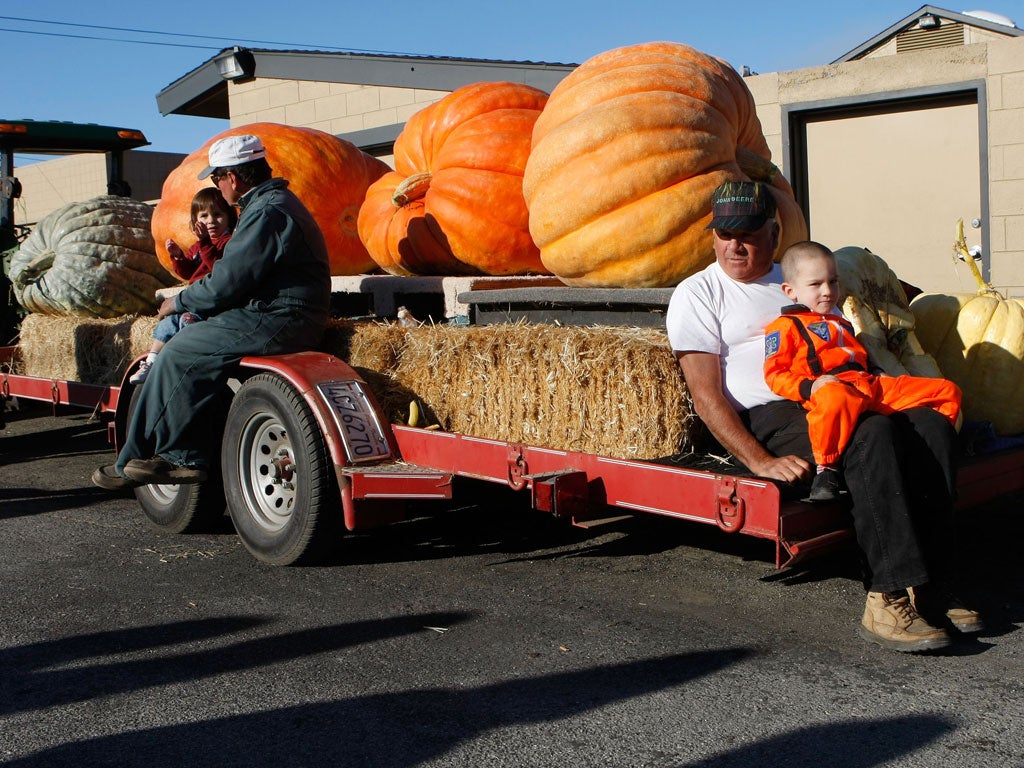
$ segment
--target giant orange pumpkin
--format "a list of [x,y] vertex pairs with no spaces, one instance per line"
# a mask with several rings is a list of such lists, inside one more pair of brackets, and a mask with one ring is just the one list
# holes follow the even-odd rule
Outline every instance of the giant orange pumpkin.
[[376,268],[359,239],[356,226],[359,207],[370,184],[390,170],[385,163],[361,151],[349,142],[319,130],[271,123],[255,123],[229,129],[215,136],[185,159],[165,180],[160,200],[153,213],[152,230],[159,260],[170,271],[171,261],[165,246],[166,238],[173,238],[185,251],[197,240],[190,227],[191,201],[196,191],[210,183],[209,179],[201,181],[196,176],[207,166],[208,148],[214,141],[230,135],[253,134],[262,139],[267,151],[267,159],[275,175],[289,180],[289,187],[306,206],[322,230],[328,249],[332,275],[353,275]]
[[712,234],[704,228],[710,220],[711,192],[724,181],[755,179],[769,181],[778,204],[781,229],[780,254],[788,244],[807,238],[806,224],[787,181],[770,162],[770,153],[755,112],[754,100],[742,79],[727,63],[679,43],[655,42],[610,50],[586,61],[557,85],[535,126],[524,182],[531,232],[546,267],[568,284],[596,287],[668,287],[713,261]]
[[372,258],[387,272],[398,275],[487,274],[506,275],[545,271],[528,229],[528,215],[522,191],[522,177],[529,152],[533,126],[548,97],[543,91],[521,84],[497,82],[473,84],[460,88],[411,117],[394,145],[395,171],[380,178],[369,189],[359,215],[358,231]]

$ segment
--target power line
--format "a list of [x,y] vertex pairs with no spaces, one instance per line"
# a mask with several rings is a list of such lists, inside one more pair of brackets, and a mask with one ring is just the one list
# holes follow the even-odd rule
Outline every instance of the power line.
[[[314,46],[307,43],[292,43],[239,38],[228,38],[188,33],[167,32],[163,31],[45,20],[10,16],[0,16],[0,20],[14,21],[100,30],[110,32],[120,32],[183,38],[213,40],[228,44],[245,43],[293,48],[315,48],[319,50],[328,50],[398,55],[421,55],[415,53],[369,49],[347,48],[332,46]],[[183,43],[162,43],[155,41],[132,40],[117,38],[96,37],[63,33],[13,29],[0,29],[0,31],[82,39],[90,39],[150,45],[156,45],[214,50],[209,46],[192,45]]]
[[[132,28],[126,28],[101,25],[55,21],[7,16],[0,16],[0,19],[6,20],[94,29],[106,31],[128,32],[155,35],[194,38],[227,42],[228,38],[190,33],[180,33]],[[256,40],[240,39],[236,41],[272,45],[293,45],[293,44]]]
[[220,50],[210,46],[195,45],[180,43],[175,43],[152,41],[132,40],[126,39],[64,33],[46,32],[27,30],[0,28],[0,32],[8,32],[65,38],[92,40],[148,45],[154,45],[166,47],[173,47],[208,50]]

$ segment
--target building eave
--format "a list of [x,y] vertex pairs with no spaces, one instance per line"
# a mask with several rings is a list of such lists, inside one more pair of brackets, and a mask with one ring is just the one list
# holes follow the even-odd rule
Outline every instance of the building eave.
[[162,115],[175,114],[227,119],[229,115],[227,82],[221,78],[213,59],[211,58],[161,90],[156,96],[158,109]]
[[[504,81],[523,83],[548,92],[578,65],[574,64],[345,53],[314,51],[250,49],[255,61],[254,76],[260,78],[341,83],[447,91],[475,82]],[[212,57],[157,93],[158,108],[162,115],[177,114],[228,119],[227,81],[221,78]]]

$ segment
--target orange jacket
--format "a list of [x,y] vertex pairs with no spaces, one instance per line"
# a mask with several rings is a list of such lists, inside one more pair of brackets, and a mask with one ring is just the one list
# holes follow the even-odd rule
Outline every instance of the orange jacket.
[[865,348],[856,340],[852,324],[840,315],[823,315],[809,311],[804,305],[794,304],[783,308],[781,316],[768,325],[765,331],[765,353],[764,374],[766,382],[772,391],[787,399],[802,402],[810,400],[812,381],[825,374],[836,375],[843,372],[854,371],[866,374],[868,370],[868,357]]

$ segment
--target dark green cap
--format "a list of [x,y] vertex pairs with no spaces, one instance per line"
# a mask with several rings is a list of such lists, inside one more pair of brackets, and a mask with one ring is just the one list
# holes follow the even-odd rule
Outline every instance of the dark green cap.
[[766,184],[752,181],[723,182],[712,194],[712,219],[706,229],[714,229],[748,231],[752,232],[760,229],[767,221],[775,216],[776,210],[775,198]]

